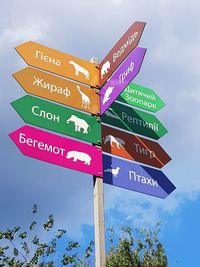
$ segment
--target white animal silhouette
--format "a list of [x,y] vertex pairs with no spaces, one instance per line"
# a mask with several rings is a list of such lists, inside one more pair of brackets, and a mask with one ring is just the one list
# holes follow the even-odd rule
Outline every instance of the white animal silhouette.
[[109,110],[106,110],[105,114],[108,118],[109,117],[116,119],[118,119],[120,118],[110,112]]
[[77,89],[81,95],[82,101],[82,106],[84,109],[88,109],[90,106],[91,102],[89,97],[84,93],[80,90],[80,86],[76,85]]
[[120,138],[112,136],[113,135],[107,135],[105,139],[104,138],[104,143],[105,145],[108,141],[111,145],[112,148],[113,146],[114,143],[116,145],[118,149],[123,148],[124,150],[125,141]]
[[73,160],[75,163],[78,159],[79,160],[84,162],[84,164],[89,165],[91,164],[91,158],[87,153],[75,151],[69,151],[66,156],[67,159],[69,159],[73,158]]
[[119,173],[120,167],[118,167],[114,169],[108,169],[104,170],[104,172],[108,172],[112,173],[114,177],[118,177],[117,176]]
[[105,75],[108,71],[109,68],[110,70],[110,62],[108,61],[106,61],[103,65],[101,69],[101,79],[103,79],[104,73]]
[[103,102],[104,105],[110,98],[110,96],[114,88],[115,87],[108,87],[104,95]]
[[69,60],[69,64],[72,64],[74,66],[75,70],[75,75],[78,76],[79,76],[79,72],[83,73],[84,74],[86,79],[89,80],[89,74],[88,70],[87,70],[75,62],[71,60],[70,62]]
[[75,126],[75,131],[76,131],[80,132],[81,130],[82,129],[83,129],[83,133],[86,134],[88,134],[88,130],[90,126],[89,125],[85,120],[81,119],[74,115],[70,115],[72,116],[66,121],[68,125],[70,123],[68,122],[73,122]]

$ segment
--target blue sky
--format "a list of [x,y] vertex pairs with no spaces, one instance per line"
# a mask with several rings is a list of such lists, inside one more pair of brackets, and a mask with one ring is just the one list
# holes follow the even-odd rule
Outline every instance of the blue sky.
[[57,226],[66,228],[72,237],[84,241],[89,233],[93,239],[91,228],[93,224],[92,176],[56,166],[23,156],[7,135],[25,124],[13,109],[9,103],[26,94],[12,77],[12,73],[27,66],[13,48],[29,39],[64,52],[88,60],[93,56],[97,56],[100,61],[135,20],[148,22],[139,45],[148,49],[140,73],[135,79],[135,83],[152,88],[165,102],[166,106],[156,114],[159,119],[168,130],[168,134],[158,141],[173,159],[162,170],[176,186],[177,190],[164,200],[105,185],[105,225],[153,226],[159,219],[162,223],[162,231],[161,238],[166,247],[170,262],[169,266],[194,267],[199,267],[198,251],[200,234],[199,229],[200,180],[198,173],[199,166],[200,106],[199,50],[200,36],[200,24],[199,13],[200,5],[197,1],[173,0],[104,0],[47,1],[8,0],[1,3],[0,15],[0,48],[1,74],[0,105],[1,109],[0,118],[1,127],[0,134],[0,159],[0,184],[1,192],[0,196],[1,210],[0,228],[29,223],[29,212],[33,203],[37,203],[40,210],[40,221],[44,220],[49,213],[53,213],[57,222]]

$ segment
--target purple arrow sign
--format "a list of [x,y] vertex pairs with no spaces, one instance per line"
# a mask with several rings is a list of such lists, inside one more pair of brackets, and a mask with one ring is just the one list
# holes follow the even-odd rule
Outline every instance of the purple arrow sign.
[[9,134],[10,137],[24,155],[31,157],[54,164],[64,167],[80,171],[99,176],[102,176],[102,153],[100,148],[73,140],[40,130],[33,127],[28,126],[24,126]]
[[141,165],[136,164],[131,162],[106,155],[103,155],[103,171],[104,169],[103,177],[104,183],[127,189],[138,192],[157,197],[162,198],[166,198],[176,188],[170,181],[162,171]]
[[108,82],[104,85],[100,91],[101,113],[102,114],[104,113],[113,102],[120,94],[125,88],[134,78],[139,72],[141,66],[146,52],[146,49],[138,47],[136,47],[130,54],[127,58],[119,68],[111,77]]

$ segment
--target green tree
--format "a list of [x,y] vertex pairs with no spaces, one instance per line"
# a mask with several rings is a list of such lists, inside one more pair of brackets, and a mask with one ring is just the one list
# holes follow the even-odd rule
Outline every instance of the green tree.
[[[34,204],[32,210],[32,219],[28,231],[22,231],[19,226],[15,227],[12,229],[8,229],[5,231],[0,230],[0,239],[4,246],[0,246],[0,267],[8,267],[12,266],[17,267],[51,267],[66,266],[66,265],[74,267],[86,267],[90,266],[91,262],[90,257],[94,243],[92,240],[87,248],[86,247],[85,255],[82,256],[77,250],[80,246],[79,242],[69,241],[66,248],[64,252],[60,254],[57,250],[57,246],[58,240],[62,238],[66,234],[66,230],[58,229],[56,233],[53,233],[53,237],[49,243],[42,242],[40,237],[36,234],[34,234],[37,223],[35,220],[35,216],[37,212],[37,206],[38,205]],[[42,229],[46,232],[52,231],[54,227],[54,219],[52,214],[48,216],[47,221],[42,225]]]
[[[17,267],[57,267],[61,266],[82,267],[94,267],[94,258],[93,253],[94,241],[91,241],[85,250],[81,249],[79,243],[74,241],[68,241],[65,248],[60,253],[58,246],[59,239],[64,238],[66,231],[62,229],[58,229],[56,233],[54,231],[54,220],[53,215],[49,215],[47,221],[41,226],[44,231],[51,233],[51,238],[49,242],[43,242],[36,232],[36,227],[38,224],[35,219],[37,211],[37,205],[34,204],[32,211],[32,219],[28,231],[21,230],[19,226],[3,231],[0,230],[0,267],[8,267],[12,266]],[[130,227],[122,227],[120,237],[116,234],[113,227],[108,229],[110,243],[106,258],[106,267],[168,267],[167,259],[164,248],[158,238],[158,235],[160,231],[160,224],[157,224],[154,228],[146,229],[141,228],[132,230]]]
[[118,239],[117,243],[114,242],[114,237],[113,237],[115,233],[113,228],[109,228],[110,236],[110,241],[111,245],[107,255],[106,267],[120,267],[124,266],[129,267],[167,267],[168,263],[164,248],[158,238],[158,235],[160,231],[160,222],[153,228],[145,229],[141,228],[133,230],[129,227],[121,227],[122,234]]

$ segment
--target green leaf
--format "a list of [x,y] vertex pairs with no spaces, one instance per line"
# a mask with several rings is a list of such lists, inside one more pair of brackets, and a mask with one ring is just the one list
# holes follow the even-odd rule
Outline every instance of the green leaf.
[[25,239],[27,236],[27,232],[26,231],[22,233],[18,236],[22,239]]
[[39,245],[39,238],[36,234],[32,240],[32,243],[35,245]]
[[37,223],[36,221],[33,221],[31,225],[30,226],[30,231],[34,230],[35,227]]
[[30,253],[27,242],[22,242],[24,243],[20,243],[22,244],[22,249],[26,252],[24,253],[29,254]]
[[70,241],[67,247],[66,248],[67,251],[71,251],[72,249],[80,247],[80,244],[77,242]]
[[66,232],[66,230],[60,229],[58,229],[56,236],[57,239],[60,239]]
[[0,240],[3,239],[4,235],[4,234],[1,230],[0,232]]
[[46,252],[47,256],[50,256],[48,255],[52,254],[56,252],[56,239],[53,239],[50,244],[50,246],[48,246]]
[[4,234],[4,238],[8,240],[13,240],[14,236],[14,231],[13,231],[9,229],[7,229],[7,230]]
[[86,249],[85,258],[89,258],[91,254],[93,245],[94,245],[94,241],[91,241],[89,245]]
[[54,219],[52,213],[50,216],[49,214],[48,221],[44,224],[43,225],[44,230],[48,231],[53,228],[54,224]]
[[75,261],[74,257],[70,256],[66,254],[63,255],[62,263],[63,265],[67,265],[75,262]]
[[37,211],[37,205],[35,203],[32,208],[32,212],[34,215]]
[[18,226],[16,227],[14,227],[13,232],[15,235],[20,229],[20,227]]
[[19,253],[18,249],[14,248],[13,251],[14,256],[16,256],[17,257]]
[[3,256],[5,252],[5,248],[1,247],[0,248],[0,256]]

